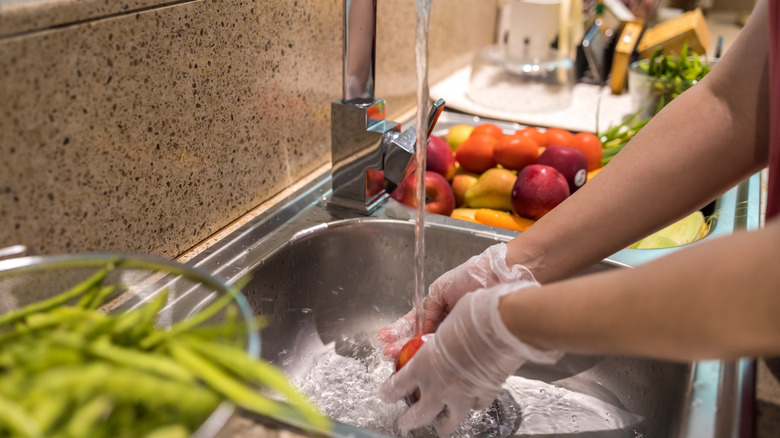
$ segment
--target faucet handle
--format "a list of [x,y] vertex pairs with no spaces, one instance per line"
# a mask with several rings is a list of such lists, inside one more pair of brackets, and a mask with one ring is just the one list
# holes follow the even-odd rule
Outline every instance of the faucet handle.
[[416,128],[410,128],[400,133],[393,131],[389,131],[385,134],[384,145],[384,153],[383,166],[385,178],[395,184],[400,184],[410,164],[413,160],[417,138]]
[[[415,128],[410,128],[400,133],[393,131],[386,132],[382,143],[385,145],[383,167],[386,179],[399,185],[416,153],[417,133]],[[427,123],[427,138],[429,138],[445,105],[444,99],[438,99],[432,106],[428,114]]]
[[445,105],[445,99],[440,98],[433,103],[428,115],[427,124],[428,128],[426,138],[430,138],[431,135],[434,129],[439,117],[444,109]]

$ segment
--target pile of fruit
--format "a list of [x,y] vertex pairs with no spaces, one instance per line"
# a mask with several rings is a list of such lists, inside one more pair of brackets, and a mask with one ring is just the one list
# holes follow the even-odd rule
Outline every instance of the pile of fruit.
[[[519,231],[523,231],[569,196],[600,170],[603,153],[602,144],[596,135],[589,133],[573,133],[561,129],[551,128],[541,131],[530,126],[511,133],[506,133],[494,123],[484,123],[476,126],[464,125],[452,126],[444,137],[431,136],[427,151],[426,192],[426,211],[493,226]],[[414,175],[408,175],[391,194],[395,200],[415,208]]]

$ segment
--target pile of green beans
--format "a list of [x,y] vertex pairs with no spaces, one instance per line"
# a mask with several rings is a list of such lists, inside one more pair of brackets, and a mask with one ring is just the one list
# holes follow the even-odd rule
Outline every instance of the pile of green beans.
[[[9,437],[106,437],[185,438],[191,435],[225,399],[261,415],[285,421],[316,434],[328,434],[331,422],[290,385],[285,375],[271,364],[252,358],[234,342],[240,327],[231,295],[224,295],[199,313],[168,328],[160,328],[155,325],[158,314],[168,300],[167,293],[160,293],[143,305],[125,313],[107,314],[97,309],[121,290],[115,285],[104,284],[110,265],[70,289],[54,297],[0,315],[0,438]],[[203,323],[218,312],[225,312],[225,321],[214,327]]]
[[596,134],[599,138],[602,144],[603,155],[600,164],[602,167],[609,163],[614,157],[651,119],[636,120],[641,110],[630,115],[626,120],[619,124],[610,126],[606,131]]

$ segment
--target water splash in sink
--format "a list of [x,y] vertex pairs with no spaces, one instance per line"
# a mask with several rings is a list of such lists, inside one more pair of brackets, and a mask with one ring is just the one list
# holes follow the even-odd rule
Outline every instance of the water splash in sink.
[[324,414],[339,422],[391,435],[399,435],[395,420],[406,409],[403,402],[389,404],[380,400],[377,395],[380,386],[391,375],[393,368],[391,363],[383,360],[375,353],[363,360],[337,355],[332,347],[330,351],[320,353],[317,363],[298,379],[293,380],[295,384],[317,404]]
[[[569,390],[561,386],[512,375],[508,380],[496,401],[488,410],[471,413],[469,417],[451,436],[456,438],[477,437],[540,436],[551,437],[582,433],[594,436],[635,438],[643,435],[640,427],[641,417],[593,396]],[[377,397],[379,387],[393,372],[392,364],[382,359],[377,351],[362,359],[337,355],[334,344],[330,344],[317,353],[312,365],[293,382],[318,405],[323,413],[339,422],[393,436],[432,437],[437,436],[431,427],[405,434],[397,427],[397,419],[407,408],[403,402],[385,403]]]

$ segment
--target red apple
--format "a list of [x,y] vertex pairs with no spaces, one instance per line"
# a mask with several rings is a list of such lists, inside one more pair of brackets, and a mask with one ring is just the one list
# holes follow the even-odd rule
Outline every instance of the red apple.
[[535,164],[547,165],[552,167],[559,171],[566,179],[569,187],[570,193],[573,193],[586,182],[587,176],[587,160],[584,154],[579,150],[569,147],[554,145],[547,147],[543,153],[537,159]]
[[512,207],[518,215],[531,219],[538,220],[564,200],[571,194],[565,177],[553,167],[539,164],[532,164],[522,169],[519,173],[511,194]]
[[[415,337],[408,341],[401,349],[399,354],[396,359],[395,368],[396,372],[408,363],[424,343],[431,339],[434,334],[430,333]],[[408,405],[411,405],[418,401],[420,397],[419,389],[416,389],[413,393],[406,396],[405,400]]]
[[456,170],[456,163],[455,156],[447,142],[440,137],[432,135],[426,149],[426,170],[432,171],[441,174],[448,181],[452,179]]
[[[425,171],[425,211],[432,213],[449,216],[455,208],[455,198],[451,187],[447,180],[441,175],[435,172],[429,171]],[[403,179],[402,183],[392,192],[391,197],[395,200],[413,208],[417,208],[417,202],[415,198],[415,174],[413,173]]]

